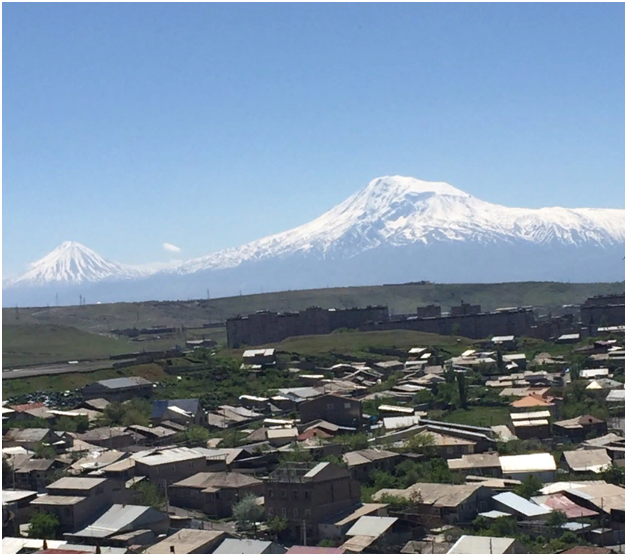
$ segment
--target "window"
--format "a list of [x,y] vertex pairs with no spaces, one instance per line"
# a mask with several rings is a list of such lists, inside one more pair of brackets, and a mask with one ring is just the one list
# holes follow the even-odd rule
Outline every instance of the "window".
[[293,490],[293,497],[294,499],[298,499],[299,498],[299,494],[298,490]]
[[345,402],[344,404],[344,408],[346,409],[350,409],[351,405],[350,402]]
[[281,496],[282,498],[286,498],[287,496],[286,491],[287,490],[283,489],[281,491]]
[[274,509],[275,508],[272,507],[268,508],[268,516],[272,517],[273,515],[274,517]]
[[269,498],[273,498],[274,494],[273,489],[269,489],[268,492],[268,494]]
[[308,500],[310,499],[310,493],[309,491],[305,491],[304,494],[305,499]]
[[309,509],[305,509],[304,512],[305,518],[310,518],[311,516],[311,510]]
[[332,403],[327,403],[326,405],[326,409],[329,410],[333,410],[334,406],[334,404]]
[[294,518],[298,518],[298,508],[294,508],[293,511],[293,516]]
[[281,513],[283,518],[287,517],[287,512],[286,508],[281,508]]
[[220,499],[220,492],[218,491],[219,492],[215,492],[215,499],[218,500]]

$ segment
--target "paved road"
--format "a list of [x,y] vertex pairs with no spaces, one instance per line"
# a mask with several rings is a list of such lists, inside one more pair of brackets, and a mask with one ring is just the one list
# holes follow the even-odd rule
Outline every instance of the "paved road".
[[102,359],[104,360],[84,361],[74,364],[65,363],[63,364],[41,365],[11,369],[3,369],[2,378],[4,380],[37,376],[60,374],[79,372],[87,372],[112,368],[113,364],[133,361],[133,359],[116,360]]

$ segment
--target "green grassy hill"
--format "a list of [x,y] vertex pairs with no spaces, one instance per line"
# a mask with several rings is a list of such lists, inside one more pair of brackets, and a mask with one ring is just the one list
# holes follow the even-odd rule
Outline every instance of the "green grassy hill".
[[[3,324],[51,324],[69,326],[93,332],[106,332],[114,328],[148,327],[157,325],[199,327],[204,323],[221,322],[234,315],[250,313],[259,310],[300,310],[312,306],[344,308],[379,304],[388,305],[392,314],[413,313],[418,305],[438,303],[446,310],[462,301],[481,305],[484,310],[492,310],[498,307],[531,305],[546,311],[554,310],[565,304],[576,304],[593,295],[624,292],[624,283],[592,283],[578,284],[551,282],[516,282],[495,284],[412,284],[335,288],[278,292],[204,300],[160,302],[123,303],[63,307],[3,309]],[[213,329],[208,334],[218,335],[220,331]]]

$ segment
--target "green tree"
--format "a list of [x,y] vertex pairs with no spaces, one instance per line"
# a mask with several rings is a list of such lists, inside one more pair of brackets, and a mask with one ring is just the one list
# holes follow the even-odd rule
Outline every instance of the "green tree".
[[46,512],[36,511],[31,515],[30,526],[28,532],[28,536],[31,538],[44,539],[48,540],[56,537],[57,530],[60,524],[58,518],[54,515]]
[[162,508],[165,504],[165,497],[156,485],[145,480],[143,480],[135,485],[133,489],[136,493],[136,500],[138,505],[149,506],[157,508]]
[[287,528],[288,524],[287,519],[274,516],[267,521],[267,528],[270,534],[276,539],[278,539],[282,532]]
[[405,449],[415,453],[432,453],[435,442],[433,436],[429,433],[420,433],[406,439],[404,443],[404,447]]
[[256,523],[261,520],[264,512],[263,508],[258,504],[255,495],[249,495],[244,498],[233,506],[233,516],[239,528],[245,530],[252,528],[256,528]]
[[185,431],[185,437],[187,442],[193,445],[206,447],[207,440],[209,439],[209,431],[201,426],[195,425]]
[[324,539],[317,545],[320,547],[327,547],[332,548],[337,546],[338,545],[338,541],[331,539],[326,538],[328,539]]
[[542,482],[534,476],[530,475],[520,484],[515,487],[514,492],[523,498],[528,499],[539,494],[540,490],[543,486]]
[[86,431],[89,427],[89,421],[87,415],[82,415],[75,417],[63,416],[56,421],[55,426],[55,430],[61,431],[82,433]]
[[505,370],[505,365],[501,348],[497,348],[497,352],[496,356],[497,358],[496,363],[499,374],[505,374],[506,368]]
[[550,527],[553,533],[553,536],[556,536],[558,532],[562,531],[561,527],[568,522],[568,517],[564,512],[555,510],[557,511],[552,511],[546,520],[546,524]]
[[36,446],[34,450],[34,458],[39,459],[54,459],[57,455],[55,450],[49,445],[44,444],[43,442],[39,442]]
[[603,480],[609,483],[620,486],[625,486],[625,468],[617,465],[613,463],[609,468],[602,472],[601,476]]
[[463,409],[467,409],[468,406],[467,401],[467,391],[466,378],[464,373],[458,372],[456,374],[459,396],[460,405]]

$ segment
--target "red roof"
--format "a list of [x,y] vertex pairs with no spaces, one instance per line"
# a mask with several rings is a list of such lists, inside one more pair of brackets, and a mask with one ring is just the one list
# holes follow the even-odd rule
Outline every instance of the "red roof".
[[325,547],[303,546],[295,545],[290,548],[285,554],[344,554],[345,550],[341,548]]
[[598,515],[598,512],[589,509],[578,505],[562,493],[550,496],[543,504],[554,510],[558,510],[566,514],[569,519],[577,518],[590,517]]
[[36,403],[32,403],[12,406],[12,409],[16,411],[17,412],[21,412],[28,411],[33,409],[42,408],[46,405],[42,402],[34,402]]
[[297,438],[298,441],[303,441],[313,437],[324,438],[330,438],[331,435],[320,429],[314,428],[306,431],[299,435]]

